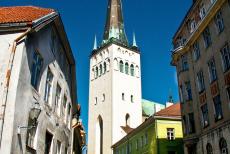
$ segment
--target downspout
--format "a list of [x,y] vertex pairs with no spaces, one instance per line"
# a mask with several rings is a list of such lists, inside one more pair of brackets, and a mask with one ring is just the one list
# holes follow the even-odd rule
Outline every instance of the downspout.
[[3,94],[3,98],[0,110],[0,149],[1,147],[2,140],[3,128],[5,115],[5,111],[8,97],[9,84],[11,76],[11,74],[13,66],[14,59],[17,46],[17,43],[30,32],[31,32],[32,28],[28,28],[27,30],[13,41],[13,43],[10,55],[9,61],[7,66],[6,75],[5,80],[6,78]]

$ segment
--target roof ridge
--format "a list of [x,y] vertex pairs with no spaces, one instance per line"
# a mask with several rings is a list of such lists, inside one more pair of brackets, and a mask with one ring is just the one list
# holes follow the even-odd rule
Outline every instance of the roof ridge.
[[55,11],[55,9],[42,7],[33,5],[19,5],[15,6],[0,6],[0,9],[13,8],[27,7],[30,8],[43,9],[51,10]]

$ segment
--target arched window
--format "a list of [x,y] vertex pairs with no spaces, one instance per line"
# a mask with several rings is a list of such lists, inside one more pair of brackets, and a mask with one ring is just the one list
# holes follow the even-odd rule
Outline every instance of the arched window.
[[130,67],[130,72],[131,76],[134,76],[134,65],[132,63]]
[[102,98],[102,102],[106,101],[105,100],[105,94],[103,94]]
[[95,72],[93,67],[91,75],[91,79],[94,79],[96,77]]
[[123,61],[120,61],[119,65],[120,69],[120,73],[121,71],[123,74],[124,70],[124,66]]
[[130,126],[130,115],[128,114],[127,113],[125,117],[126,121],[126,126]]
[[107,62],[107,71],[111,70],[110,69],[110,59],[108,59]]
[[117,58],[114,58],[114,69],[117,70],[118,70],[118,62]]
[[136,69],[136,77],[140,77],[139,67],[137,65],[135,69]]
[[103,71],[102,64],[100,64],[99,71],[99,76],[101,76]]
[[133,104],[134,100],[133,95],[131,95],[131,101]]
[[125,99],[125,95],[126,94],[122,93],[122,98],[123,102]]
[[99,116],[97,120],[96,129],[96,141],[95,146],[96,150],[95,153],[98,154],[102,154],[103,152],[103,120],[101,116]]
[[107,66],[105,61],[104,64],[104,69],[103,73],[105,74],[107,70]]
[[128,74],[129,74],[129,64],[127,63],[125,63],[125,73]]
[[98,67],[96,67],[96,79],[98,76]]
[[206,146],[206,148],[207,154],[213,154],[213,150],[211,144],[209,142]]
[[220,154],[228,154],[227,142],[226,141],[224,138],[221,138],[219,144],[220,150]]

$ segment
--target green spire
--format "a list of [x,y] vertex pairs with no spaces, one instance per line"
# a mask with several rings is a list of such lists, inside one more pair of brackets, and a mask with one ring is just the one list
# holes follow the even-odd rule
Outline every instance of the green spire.
[[96,50],[97,48],[97,38],[95,34],[94,45],[93,50]]
[[131,46],[136,47],[138,47],[136,41],[136,37],[134,32],[133,34],[133,45]]
[[105,28],[103,40],[103,43],[107,43],[112,38],[120,43],[124,44],[124,45],[128,46],[128,41],[125,32],[123,19],[122,10],[122,5],[121,0],[110,0],[108,1],[107,16]]

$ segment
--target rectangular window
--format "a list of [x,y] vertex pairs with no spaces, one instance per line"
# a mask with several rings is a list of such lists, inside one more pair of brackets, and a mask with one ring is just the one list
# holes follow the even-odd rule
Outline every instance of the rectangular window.
[[230,52],[228,44],[226,45],[221,49],[221,53],[222,57],[223,68],[225,72],[230,69]]
[[205,106],[204,104],[201,108],[202,114],[202,120],[203,126],[204,128],[208,126],[209,124],[208,110],[208,107],[206,103]]
[[192,99],[192,91],[190,81],[189,81],[185,83],[187,95],[187,101],[193,100]]
[[64,118],[65,116],[65,112],[66,110],[67,98],[65,94],[63,99],[61,111],[62,111],[61,114]]
[[126,94],[122,93],[122,98],[123,102],[125,99],[125,95]]
[[208,63],[209,72],[210,82],[211,83],[217,79],[217,76],[215,63],[214,59],[211,59]]
[[48,69],[46,81],[45,90],[45,97],[44,95],[45,102],[50,104],[51,105],[50,101],[52,93],[51,90],[53,79],[53,75],[50,69]]
[[167,139],[170,140],[175,140],[175,132],[174,128],[167,128]]
[[144,144],[147,145],[148,143],[148,135],[149,134],[145,133],[145,137]]
[[141,147],[143,147],[144,143],[144,138],[145,137],[141,136],[141,142],[140,140],[141,144]]
[[180,95],[180,99],[183,104],[184,102],[184,94],[183,85],[180,85],[179,91]]
[[56,111],[59,116],[60,114],[60,106],[61,92],[61,88],[59,84],[58,83],[56,89],[55,102],[55,113]]
[[207,48],[211,45],[212,41],[211,40],[211,36],[210,31],[208,26],[203,32],[203,37],[205,45],[206,49]]
[[200,49],[198,41],[197,43],[196,41],[193,45],[193,55],[194,61],[197,61],[200,57]]
[[215,115],[215,120],[217,121],[222,119],[223,117],[222,107],[220,97],[220,95],[219,95],[215,97],[214,96],[213,103],[214,101]]
[[61,154],[61,142],[57,140],[56,150],[56,154]]
[[129,151],[131,154],[132,150],[132,143],[129,143]]
[[205,85],[204,80],[203,71],[199,71],[197,74],[197,79],[198,89],[200,93],[204,91],[205,89]]
[[52,147],[53,135],[51,133],[47,132],[46,131],[45,142],[45,154],[50,154],[52,150],[51,147]]
[[224,29],[224,22],[221,11],[218,11],[215,17],[215,22],[219,33],[221,33]]
[[195,124],[194,117],[194,113],[189,113],[188,117],[189,119],[188,118],[189,122],[189,132],[190,134],[195,133]]
[[183,130],[185,135],[188,134],[188,130],[187,127],[188,129],[187,125],[188,127],[186,116],[184,114],[183,119]]
[[206,14],[205,6],[206,5],[202,4],[200,6],[200,18],[203,19],[204,18]]
[[38,80],[39,80],[42,67],[43,61],[43,60],[40,54],[36,51],[34,51],[33,56],[32,66],[31,79],[31,83],[33,87],[37,89]]
[[182,61],[182,71],[187,71],[189,68],[187,57],[187,56],[184,55],[181,57]]

